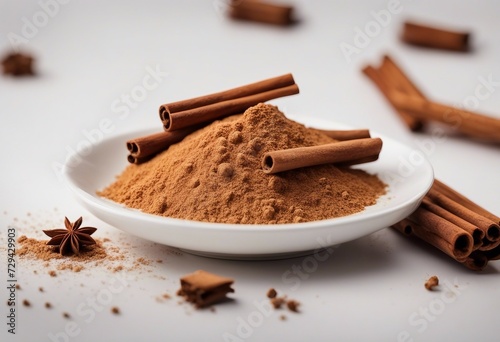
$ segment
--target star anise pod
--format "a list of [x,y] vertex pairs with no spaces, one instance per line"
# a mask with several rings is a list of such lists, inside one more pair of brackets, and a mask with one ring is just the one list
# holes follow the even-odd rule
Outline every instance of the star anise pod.
[[60,229],[44,230],[42,231],[52,239],[46,243],[49,245],[59,246],[59,251],[61,255],[66,255],[72,252],[75,254],[79,254],[81,247],[96,244],[95,240],[90,236],[98,229],[93,227],[80,227],[82,223],[82,216],[72,224],[67,217],[65,217],[65,225],[66,229]]

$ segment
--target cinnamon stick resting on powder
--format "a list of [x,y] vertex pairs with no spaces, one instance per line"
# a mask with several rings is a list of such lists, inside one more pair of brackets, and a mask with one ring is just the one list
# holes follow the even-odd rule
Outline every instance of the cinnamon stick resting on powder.
[[216,93],[194,98],[162,105],[159,110],[160,117],[163,123],[165,130],[170,131],[181,129],[198,124],[213,121],[224,117],[242,112],[248,108],[262,102],[281,97],[298,94],[299,90],[291,74],[286,74],[281,76]]
[[460,32],[447,30],[440,28],[419,24],[412,22],[405,22],[401,38],[403,42],[414,45],[433,48],[456,51],[469,51],[469,42],[470,34],[467,32]]
[[351,165],[355,163],[362,163],[376,160],[380,153],[382,146],[382,140],[379,138],[364,138],[308,147],[302,147],[268,152],[263,156],[262,163],[262,167],[265,173],[271,174],[306,167],[325,164],[336,163],[341,163],[345,165]]
[[148,159],[158,153],[166,149],[171,145],[181,141],[188,135],[200,127],[194,126],[188,128],[171,132],[161,132],[150,135],[132,139],[126,142],[127,150],[128,148],[130,154],[128,158],[129,162],[134,163],[140,163]]

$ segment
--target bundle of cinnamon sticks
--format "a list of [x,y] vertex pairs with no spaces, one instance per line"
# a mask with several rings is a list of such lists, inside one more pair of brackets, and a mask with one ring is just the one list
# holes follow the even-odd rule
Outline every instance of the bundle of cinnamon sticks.
[[428,99],[411,80],[403,70],[392,58],[387,55],[383,57],[381,65],[378,68],[370,65],[363,68],[363,73],[372,80],[411,131],[416,131],[421,130],[424,124],[431,121],[438,122],[446,125],[466,136],[482,141],[496,144],[500,143],[500,119],[450,106],[437,102]]
[[436,179],[431,189],[425,197],[417,210],[408,217],[391,227],[406,235],[420,239],[435,247],[470,269],[478,271],[483,270],[487,265],[488,261],[500,259],[500,217],[493,214],[442,182]]

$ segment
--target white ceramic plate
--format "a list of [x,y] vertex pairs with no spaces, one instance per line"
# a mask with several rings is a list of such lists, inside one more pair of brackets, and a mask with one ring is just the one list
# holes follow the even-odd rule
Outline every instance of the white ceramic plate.
[[[141,212],[96,196],[96,191],[110,184],[127,165],[125,143],[128,139],[149,134],[159,130],[155,129],[136,131],[106,139],[94,147],[87,156],[72,156],[67,160],[63,173],[67,183],[79,202],[97,217],[115,227],[138,237],[185,250],[192,253],[220,258],[241,259],[272,259],[307,253],[362,237],[389,226],[406,217],[415,210],[433,182],[433,170],[430,164],[420,152],[411,149],[389,138],[371,132],[372,137],[380,136],[383,140],[383,147],[378,161],[357,166],[370,173],[377,174],[388,186],[388,192],[373,205],[359,213],[344,217],[306,223],[271,225],[253,225],[221,224],[201,222],[162,217]],[[317,119],[290,117],[311,127],[327,129],[345,129],[345,126]]]

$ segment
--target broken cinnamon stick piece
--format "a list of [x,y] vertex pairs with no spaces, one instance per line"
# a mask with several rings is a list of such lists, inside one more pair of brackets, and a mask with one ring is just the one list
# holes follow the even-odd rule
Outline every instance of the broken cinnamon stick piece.
[[387,73],[383,73],[379,70],[371,66],[366,66],[362,71],[377,87],[391,105],[396,111],[407,127],[412,131],[418,131],[422,129],[423,125],[422,120],[416,118],[405,111],[398,108],[394,105],[390,97],[394,81],[389,79]]
[[190,99],[162,105],[159,110],[160,116],[165,130],[170,131],[177,130],[201,123],[212,121],[234,114],[242,112],[248,108],[262,102],[281,97],[298,94],[299,89],[290,73],[282,76],[269,79],[224,91]]
[[267,152],[262,159],[262,167],[265,173],[270,174],[306,167],[325,164],[336,163],[345,163],[363,160],[379,155],[382,147],[382,140],[379,138],[366,138],[308,147],[303,147]]
[[500,143],[500,119],[456,108],[413,96],[408,95],[402,92],[394,91],[389,95],[393,104],[399,109],[407,112],[411,114],[416,118],[424,120],[435,121],[445,124],[468,136],[481,140],[494,143]]
[[126,142],[126,145],[131,157],[129,161],[133,158],[135,164],[139,160],[143,160],[160,152],[167,149],[171,145],[180,141],[200,127],[194,126],[188,128],[171,132],[161,132],[133,139]]
[[469,47],[470,33],[466,32],[451,31],[436,27],[433,27],[412,22],[405,22],[401,39],[406,43],[419,46],[456,51],[468,51]]
[[193,273],[185,276],[180,279],[181,287],[178,292],[178,295],[183,296],[185,300],[194,304],[198,308],[205,307],[220,301],[226,298],[226,294],[235,291],[231,287],[234,281],[233,279],[224,277],[201,270],[198,270]]
[[228,13],[232,19],[244,20],[277,25],[286,26],[293,23],[293,17],[292,19],[293,10],[292,6],[273,3],[268,1],[248,0],[233,0],[230,5]]
[[370,133],[368,129],[348,130],[327,130],[315,129],[316,128],[312,129],[314,130],[321,133],[326,135],[333,139],[340,141],[352,140],[356,139],[371,138]]

